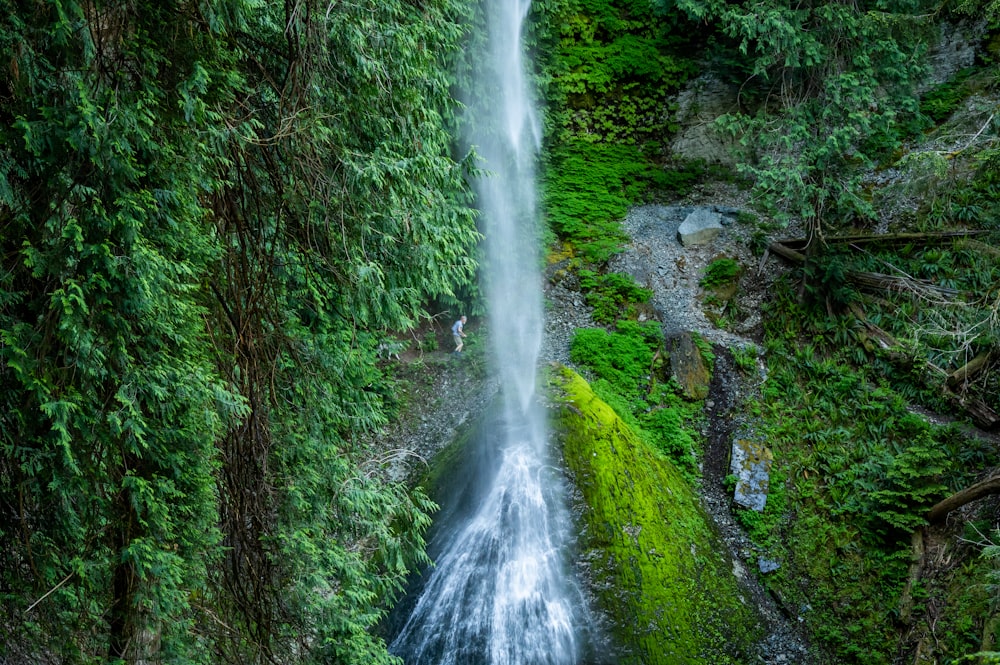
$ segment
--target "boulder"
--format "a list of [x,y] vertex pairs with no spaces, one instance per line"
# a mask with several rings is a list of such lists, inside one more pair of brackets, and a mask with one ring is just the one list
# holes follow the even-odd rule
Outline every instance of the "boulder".
[[678,229],[678,239],[684,247],[708,244],[719,236],[723,228],[721,215],[709,208],[697,208],[687,216]]
[[680,386],[684,397],[694,401],[704,399],[708,396],[711,373],[694,340],[692,333],[684,332],[670,342],[670,351],[669,355],[672,374]]
[[763,511],[766,504],[769,485],[769,474],[774,454],[762,443],[746,439],[734,439],[732,446],[730,473],[738,478],[734,493],[734,500],[737,504],[759,512]]
[[694,490],[667,459],[652,449],[573,371],[561,366],[553,370],[550,383],[558,397],[554,433],[562,449],[567,468],[582,501],[579,511],[581,559],[587,562],[589,581],[616,641],[624,646],[624,655],[616,660],[621,665],[669,665],[752,662],[751,648],[761,636],[762,621],[733,571],[734,565]]
[[778,570],[781,566],[780,562],[762,557],[758,559],[758,568],[762,574],[767,574]]

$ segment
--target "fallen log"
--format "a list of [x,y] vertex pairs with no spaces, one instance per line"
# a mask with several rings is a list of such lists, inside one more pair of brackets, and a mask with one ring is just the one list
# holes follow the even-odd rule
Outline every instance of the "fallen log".
[[949,391],[949,395],[953,404],[960,409],[965,411],[976,425],[978,427],[985,430],[994,430],[1000,423],[1000,415],[980,399],[967,397],[962,398]]
[[[890,361],[899,364],[912,362],[909,356],[897,350],[898,344],[894,337],[868,320],[859,304],[851,302],[849,309],[864,327],[865,332],[859,334],[859,340],[870,352],[874,352],[876,343]],[[984,430],[991,430],[1000,425],[1000,416],[982,400],[956,394],[946,384],[943,388],[946,396],[958,410],[966,413],[976,426]],[[929,373],[928,380],[938,381],[949,378],[949,372],[930,362],[924,363]]]
[[[953,297],[963,294],[959,290],[951,288],[938,286],[929,281],[900,276],[888,275],[880,273],[859,271],[850,271],[846,273],[847,281],[861,288],[872,290],[906,292],[945,297]],[[769,251],[797,264],[805,264],[806,258],[804,254],[783,244],[786,241],[775,241],[768,246]]]
[[781,241],[777,241],[770,243],[769,250],[789,260],[800,264],[804,263],[806,258],[805,255],[790,248]]
[[846,273],[846,277],[849,282],[859,287],[883,291],[892,291],[931,294],[947,297],[953,297],[963,293],[956,289],[938,286],[929,281],[900,276],[888,275],[880,273],[870,272],[851,271]]
[[957,246],[964,249],[968,249],[995,257],[1000,257],[1000,248],[998,248],[983,242],[971,239],[967,239],[959,242]]
[[980,372],[987,367],[992,355],[992,350],[979,354],[967,363],[948,376],[946,381],[948,386],[953,388],[967,382]]
[[[937,232],[908,232],[889,234],[862,234],[827,236],[822,239],[825,244],[869,244],[873,243],[888,244],[902,244],[918,242],[929,243],[957,238],[965,238],[986,233],[986,230],[977,229],[975,230],[961,230]],[[782,244],[791,249],[801,249],[808,245],[809,238],[793,238],[774,241]]]
[[[882,350],[889,350],[899,346],[897,340],[887,332],[878,326],[869,321],[858,303],[853,302],[848,305],[850,310],[863,326],[866,332],[860,334],[864,336],[860,340],[871,353],[875,350],[874,345],[865,344],[865,339],[873,340]],[[903,356],[897,353],[889,356],[894,360],[899,360],[895,356]]]
[[932,524],[940,522],[952,511],[974,501],[991,494],[1000,493],[1000,474],[996,474],[982,481],[960,491],[944,499],[931,508],[927,514],[927,520]]
[[911,625],[913,608],[913,589],[919,582],[923,572],[924,565],[925,545],[922,528],[914,531],[911,535],[911,549],[910,562],[906,584],[901,595],[899,614],[900,621],[905,625]]

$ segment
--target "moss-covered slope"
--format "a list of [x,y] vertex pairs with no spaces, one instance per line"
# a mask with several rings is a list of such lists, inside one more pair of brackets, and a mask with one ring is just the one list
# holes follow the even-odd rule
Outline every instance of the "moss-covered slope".
[[748,646],[760,636],[755,612],[746,604],[718,539],[691,488],[669,462],[642,443],[613,410],[593,393],[586,381],[566,367],[552,371],[553,388],[564,397],[556,417],[556,428],[562,443],[565,460],[584,501],[581,544],[592,564],[593,582],[603,608],[612,619],[617,638],[628,648],[620,662],[670,665],[745,662]]

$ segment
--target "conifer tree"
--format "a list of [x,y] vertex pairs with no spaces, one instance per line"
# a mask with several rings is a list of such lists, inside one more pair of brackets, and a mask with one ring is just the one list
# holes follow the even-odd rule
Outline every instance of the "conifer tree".
[[379,475],[376,452],[359,443],[386,419],[386,380],[375,364],[376,334],[385,328],[404,329],[424,315],[424,303],[471,289],[477,235],[460,164],[450,156],[449,55],[463,38],[458,2],[262,3],[254,0],[4,1],[0,21],[0,248],[0,606],[0,659],[66,662],[385,662],[390,656],[369,631],[421,552],[430,502]]

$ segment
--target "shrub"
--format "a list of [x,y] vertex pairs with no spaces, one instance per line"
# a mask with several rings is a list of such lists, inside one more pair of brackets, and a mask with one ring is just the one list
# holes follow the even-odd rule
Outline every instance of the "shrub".
[[593,318],[600,323],[610,324],[619,318],[624,310],[630,305],[648,302],[652,294],[651,290],[639,286],[630,275],[619,273],[601,274],[585,269],[579,271],[581,290],[585,292],[587,302],[593,309]]
[[706,267],[705,272],[699,284],[705,288],[714,288],[731,283],[738,279],[742,271],[740,264],[734,259],[723,257],[713,261]]
[[599,377],[608,381],[620,395],[629,399],[638,399],[640,395],[640,386],[647,383],[646,377],[653,359],[653,352],[640,331],[628,329],[624,332],[610,333],[603,329],[578,329],[572,341],[570,355],[572,361],[590,369]]

